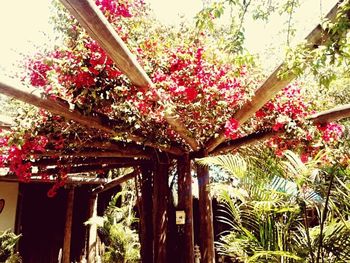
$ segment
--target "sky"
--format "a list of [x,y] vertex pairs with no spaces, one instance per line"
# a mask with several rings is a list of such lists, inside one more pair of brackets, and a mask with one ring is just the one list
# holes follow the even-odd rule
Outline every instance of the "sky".
[[[49,45],[53,43],[49,36],[53,34],[52,26],[48,23],[50,11],[49,0],[37,0],[33,1],[23,0],[18,0],[14,1],[3,1],[0,5],[0,34],[2,37],[0,44],[0,77],[3,75],[3,71],[11,71],[15,69],[12,65],[21,58],[20,54],[33,54],[36,50],[36,45]],[[248,26],[246,32],[247,41],[246,46],[251,52],[262,53],[268,47],[277,46],[282,46],[284,40],[281,35],[275,34],[281,31],[284,21],[277,16],[267,25],[261,22],[248,21]],[[200,11],[203,5],[201,0],[146,0],[151,6],[158,19],[162,22],[168,24],[176,24],[181,21],[180,16],[191,23],[195,14]],[[295,42],[303,39],[320,20],[321,15],[320,8],[320,3],[322,3],[322,9],[325,14],[335,4],[336,0],[300,0],[303,4],[301,10],[299,10],[295,17],[297,22],[298,32]],[[281,49],[279,49],[280,54],[273,54],[277,56],[282,56]]]

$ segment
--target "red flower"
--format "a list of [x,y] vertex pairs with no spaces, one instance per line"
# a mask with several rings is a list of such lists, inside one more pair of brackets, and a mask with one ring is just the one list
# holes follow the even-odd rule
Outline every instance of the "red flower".
[[283,129],[284,127],[284,123],[280,123],[278,122],[274,124],[272,128],[274,131],[279,131]]
[[237,131],[239,127],[239,123],[236,119],[232,118],[228,120],[225,125],[225,136],[232,139],[236,139],[238,135],[237,136]]

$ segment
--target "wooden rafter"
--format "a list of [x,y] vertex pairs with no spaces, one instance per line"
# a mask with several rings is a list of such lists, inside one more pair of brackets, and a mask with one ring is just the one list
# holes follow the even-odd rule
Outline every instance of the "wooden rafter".
[[[93,178],[90,176],[84,176],[68,175],[68,180],[67,178],[66,184],[88,184],[95,185],[104,184],[108,182],[109,182],[109,180],[104,178]],[[56,178],[49,178],[45,180],[43,180],[42,176],[37,174],[31,175],[30,182],[37,183],[52,183],[56,182]],[[10,175],[6,176],[0,176],[0,182],[20,182],[18,177],[14,175]]]
[[[98,165],[82,165],[74,166],[70,167],[67,171],[68,174],[75,174],[86,173],[102,171],[106,171],[114,169],[125,168],[125,165],[117,164],[109,164],[107,165],[102,164]],[[53,168],[45,169],[44,173],[47,175],[55,175],[57,174],[62,170],[61,167],[57,167]],[[131,167],[134,165],[130,165],[126,167]],[[39,176],[41,172],[38,172]],[[35,172],[33,175],[36,176]]]
[[[233,116],[238,122],[241,126],[243,124],[251,117],[261,108],[271,99],[283,88],[287,86],[296,76],[291,72],[284,78],[282,79],[278,76],[282,68],[285,68],[285,64],[281,64],[266,80],[255,92],[255,94],[250,101],[246,102]],[[325,30],[324,31],[320,24],[311,31],[311,32],[306,38],[307,45],[311,49],[315,49],[321,44],[328,40],[329,36]],[[226,138],[223,131],[224,130],[220,131],[218,136],[209,140],[206,146],[207,152],[212,152],[218,145],[224,142]],[[335,19],[338,9],[339,3],[333,7],[331,11],[327,14],[326,18],[331,21]]]
[[[211,152],[212,155],[223,154],[228,152],[239,148],[243,146],[250,145],[254,143],[268,139],[279,134],[283,133],[283,131],[274,131],[271,129],[267,129],[269,130],[259,131],[237,139],[221,143],[213,152]],[[312,115],[307,118],[310,121],[315,125],[322,124],[343,119],[350,117],[350,104],[346,104],[335,108]]]
[[116,178],[109,182],[94,189],[93,188],[92,194],[96,195],[108,190],[127,181],[136,177],[139,173],[138,171],[134,171],[132,172],[127,174]]
[[[63,4],[85,29],[93,39],[97,41],[123,73],[130,79],[133,84],[144,89],[147,89],[154,86],[154,85],[146,73],[140,65],[134,56],[105,17],[92,0],[60,0]],[[199,143],[192,137],[189,135],[190,133],[185,126],[179,119],[177,115],[168,110],[165,110],[166,113],[164,117],[170,126],[190,145],[193,150],[199,150]]]
[[11,130],[12,128],[12,126],[10,125],[0,125],[0,129],[3,130]]
[[96,151],[88,150],[90,151],[86,151],[68,152],[48,151],[41,153],[32,153],[37,157],[48,157],[52,156],[61,157],[68,157],[66,158],[73,157],[114,157],[131,158],[135,158],[133,157],[140,158],[149,159],[150,155],[143,153],[132,153],[116,151]]
[[57,159],[53,158],[43,158],[39,160],[31,162],[32,166],[41,167],[53,166],[58,165],[58,164],[63,166],[72,165],[92,165],[101,164],[99,165],[106,164],[104,165],[111,164],[119,164],[119,165],[127,167],[140,165],[148,163],[150,161],[143,159],[126,158],[104,157],[98,157],[100,158],[89,157],[83,158],[85,157],[75,157],[71,158],[61,158]]
[[15,87],[12,83],[7,83],[0,80],[0,93],[5,95],[46,110],[54,114],[59,115],[67,119],[72,120],[89,128],[97,129],[105,132],[114,136],[124,136],[126,133],[126,138],[132,141],[139,143],[143,143],[143,145],[159,149],[162,151],[170,153],[176,155],[181,155],[183,151],[181,148],[173,146],[161,146],[155,143],[150,141],[143,137],[132,134],[128,134],[127,135],[127,130],[123,130],[115,131],[113,128],[106,124],[106,117],[102,118],[99,116],[87,116],[76,110],[71,110],[68,103],[57,102],[52,100],[41,98],[37,93],[35,88],[31,90],[24,87],[19,86]]

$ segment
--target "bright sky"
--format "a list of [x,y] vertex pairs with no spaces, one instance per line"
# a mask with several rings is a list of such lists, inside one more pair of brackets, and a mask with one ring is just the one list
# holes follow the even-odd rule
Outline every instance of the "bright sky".
[[[52,44],[48,36],[52,35],[52,27],[48,24],[49,12],[49,0],[37,0],[33,1],[23,0],[15,1],[2,1],[0,11],[0,34],[2,38],[0,45],[0,77],[5,69],[10,70],[14,68],[10,66],[20,58],[19,53],[30,54],[36,51],[35,45]],[[181,15],[190,22],[193,17],[202,7],[202,0],[146,0],[151,6],[160,21],[170,24],[175,24],[180,21],[179,16]],[[281,29],[283,21],[276,16],[268,26],[262,23],[250,22],[246,32],[248,49],[254,52],[260,52],[268,47],[276,46],[283,41],[281,36],[276,35]],[[309,31],[319,22],[320,16],[320,3],[322,3],[322,9],[325,14],[335,4],[336,0],[303,0],[302,8],[295,17],[298,22],[299,33],[296,39],[299,41],[304,38]]]

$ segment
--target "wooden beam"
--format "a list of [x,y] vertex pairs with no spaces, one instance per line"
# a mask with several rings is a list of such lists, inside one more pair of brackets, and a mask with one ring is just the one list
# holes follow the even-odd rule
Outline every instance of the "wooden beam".
[[[66,182],[67,185],[73,185],[88,184],[95,185],[104,184],[108,182],[108,179],[102,178],[93,178],[90,176],[80,176],[68,174],[68,178]],[[55,183],[57,180],[53,177],[48,178],[50,179],[43,180],[42,176],[37,174],[33,174],[30,179],[31,184],[32,183]],[[0,182],[20,182],[18,177],[14,175],[10,175],[6,176],[0,176]]]
[[109,182],[96,188],[92,190],[92,194],[96,195],[106,191],[119,185],[127,181],[136,177],[138,173],[138,171],[134,171],[132,172],[127,174],[113,179]]
[[153,180],[153,227],[154,235],[153,233],[154,241],[154,259],[153,263],[164,262],[168,262],[167,253],[167,242],[168,214],[168,210],[167,210],[169,199],[168,175],[169,169],[169,165],[168,161],[164,158],[160,157],[160,161],[156,165],[156,169]]
[[[278,76],[282,69],[286,67],[284,63],[278,67],[255,92],[254,96],[241,107],[233,116],[241,126],[250,118],[271,99],[283,88],[287,86],[296,76],[291,72],[284,78],[282,79]],[[321,44],[328,40],[329,36],[326,31],[322,29],[323,28],[319,25],[312,30],[312,31],[306,38],[307,45],[311,49],[315,49]],[[209,153],[213,151],[219,144],[223,143],[226,139],[223,128],[219,133],[219,135],[210,139],[206,145],[206,148]],[[338,10],[338,2],[327,15],[326,18],[331,21],[334,21]]]
[[[113,61],[124,74],[129,77],[132,83],[137,86],[146,89],[153,88],[154,85],[146,73],[139,64],[136,58],[130,51],[109,22],[92,0],[60,0],[69,11],[79,22],[94,40],[96,40],[111,58]],[[165,110],[164,118],[175,131],[195,150],[199,150],[199,145],[196,140],[189,135],[189,132],[185,126],[176,115],[167,110]],[[161,99],[159,95],[157,100]]]
[[71,152],[72,153],[65,152],[49,151],[51,150],[41,153],[33,153],[31,154],[37,157],[48,157],[53,156],[70,158],[68,157],[111,157],[132,158],[136,157],[137,158],[148,159],[151,157],[147,154],[141,154],[143,153],[136,154],[124,152],[112,151],[87,151]]
[[71,241],[72,225],[73,217],[74,197],[74,187],[70,187],[68,191],[67,198],[66,218],[65,225],[64,233],[63,250],[63,258],[62,263],[70,263],[70,257]]
[[93,1],[85,0],[61,0],[62,3],[68,10],[79,22],[94,40],[96,40],[111,58],[121,71],[130,78],[131,81],[134,85],[147,88],[153,84],[134,56],[112,26],[98,8]]
[[[199,192],[199,205],[200,223],[199,221],[200,229],[200,244],[201,258],[201,262],[206,263],[215,263],[214,237],[212,202],[210,194],[209,187],[209,168],[203,166],[197,165],[197,172]],[[205,153],[202,157],[208,156]]]
[[99,116],[88,116],[84,115],[78,111],[69,109],[68,103],[58,102],[51,100],[41,98],[37,93],[37,89],[29,89],[19,85],[8,82],[0,81],[0,93],[5,95],[46,110],[52,113],[63,117],[69,120],[72,120],[89,128],[96,129],[103,131],[113,136],[122,136],[126,134],[125,138],[135,142],[145,144],[143,145],[159,149],[165,152],[168,152],[175,155],[182,155],[183,149],[178,147],[172,146],[160,146],[153,142],[141,136],[133,134],[129,134],[127,130],[122,130],[116,131],[106,123],[114,121],[112,120],[106,120],[106,117],[102,118]]
[[185,211],[185,221],[184,232],[180,242],[179,247],[180,258],[179,262],[190,263],[194,263],[194,239],[193,216],[193,204],[192,185],[191,166],[191,162],[188,153],[182,157],[178,159],[178,199],[179,197],[178,206],[178,210],[182,210]]
[[0,125],[0,129],[2,130],[6,130],[10,131],[12,128],[12,126],[8,125]]
[[[97,241],[97,224],[92,223],[88,227],[88,232],[87,253],[87,263],[94,263],[97,261],[96,257],[97,247],[96,249]],[[89,218],[93,218],[97,216],[98,195],[93,195],[90,197],[89,204]]]
[[44,158],[31,162],[31,166],[41,167],[54,166],[58,164],[59,164],[63,166],[69,165],[73,166],[82,165],[107,164],[105,165],[112,164],[118,164],[125,167],[129,166],[135,166],[147,163],[150,161],[143,159],[126,158],[104,157],[95,158],[93,157],[74,157],[72,158]]
[[[125,168],[125,166],[124,165],[116,164],[102,165],[104,164],[100,165],[87,165],[73,166],[68,168],[63,166],[63,170],[67,168],[67,173],[70,174],[88,173],[93,172],[102,171],[106,171],[114,169]],[[39,172],[37,175],[43,174],[43,173],[47,175],[53,175],[58,174],[61,170],[62,172],[62,168],[58,167],[54,168],[51,168],[47,169],[43,172]],[[131,165],[128,167],[132,167]],[[35,175],[37,174],[32,174]]]
[[224,142],[219,145],[216,149],[209,154],[211,155],[215,155],[224,154],[228,152],[239,148],[243,146],[249,145],[266,140],[275,136],[284,132],[277,132],[270,129],[269,129],[261,131],[255,132],[237,139]]
[[67,119],[76,121],[78,123],[90,128],[94,128],[109,133],[116,133],[112,128],[105,125],[101,119],[94,117],[86,116],[75,110],[70,110],[68,106],[63,106],[62,104],[55,101],[41,98],[37,95],[36,89],[29,89],[22,86],[15,87],[12,83],[6,83],[2,81],[0,83],[0,93],[5,95],[19,100],[24,102],[46,110],[54,114],[60,115]]
[[350,104],[345,104],[347,105],[342,105],[331,109],[329,110],[323,111],[319,113],[312,115],[306,119],[312,120],[314,124],[330,123],[328,122],[330,122],[339,120],[350,117]]
[[[221,144],[210,154],[213,155],[224,154],[230,151],[240,148],[240,147],[256,143],[261,141],[266,140],[276,135],[284,133],[283,131],[274,131],[271,129],[266,129],[268,130],[258,131],[253,133],[237,139],[228,141]],[[350,103],[345,105],[339,106],[328,110],[317,113],[306,118],[309,120],[315,125],[328,123],[334,121],[336,121],[350,117]]]
[[153,167],[149,164],[140,166],[142,176],[139,181],[141,188],[141,197],[139,209],[140,217],[140,232],[141,254],[141,263],[150,263],[154,262],[153,259],[154,255],[153,242],[153,227],[154,229],[152,217],[153,213],[152,200],[152,186],[153,182],[152,178],[153,174]]

